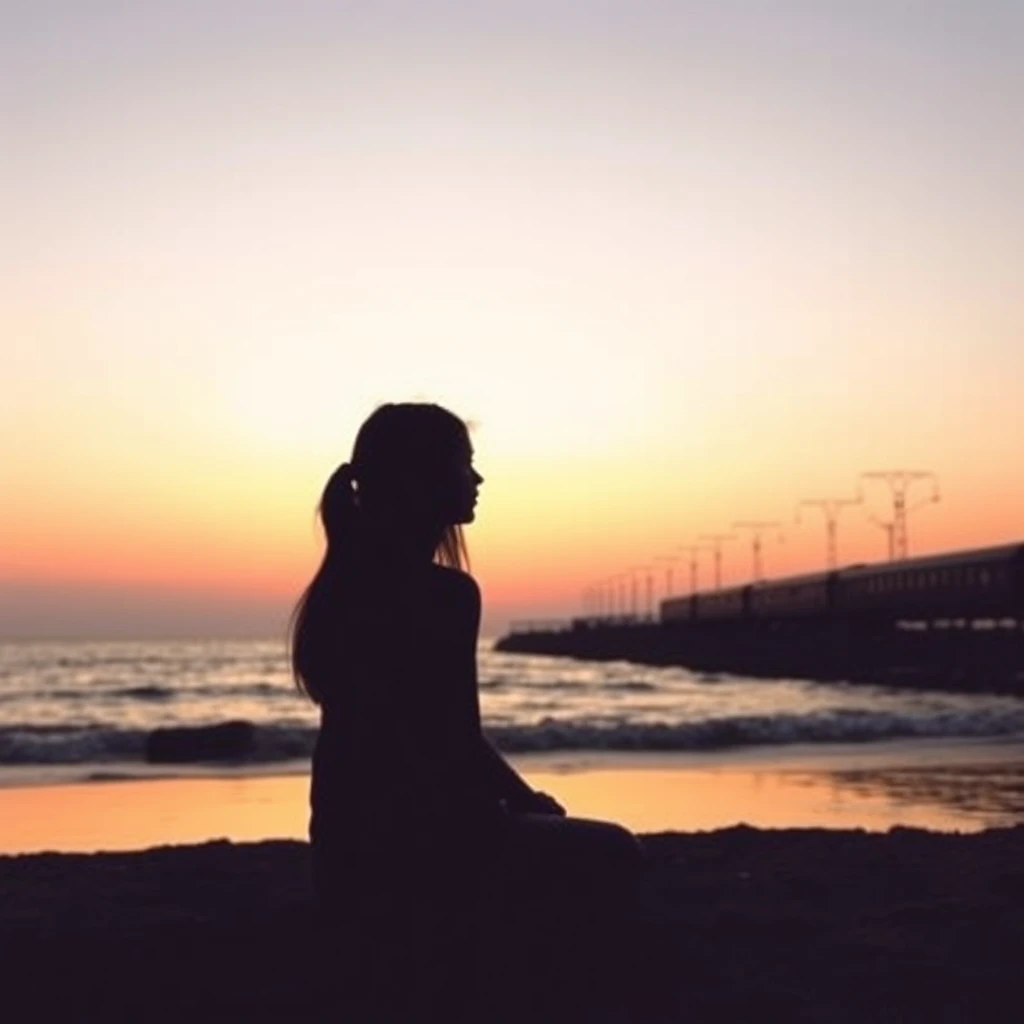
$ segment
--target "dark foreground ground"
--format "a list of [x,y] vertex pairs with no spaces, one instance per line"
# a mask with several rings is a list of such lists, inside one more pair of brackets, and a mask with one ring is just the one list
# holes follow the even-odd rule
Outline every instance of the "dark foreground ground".
[[[581,1022],[734,1021],[979,1022],[1024,1020],[1024,826],[967,836],[896,830],[886,835],[816,830],[760,832],[746,827],[695,835],[666,834],[643,837],[653,864],[618,950],[596,969],[588,935],[552,937],[539,923],[510,938],[522,961],[491,984],[476,1019]],[[308,899],[306,847],[293,841],[235,845],[222,842],[125,854],[0,857],[0,997],[5,1021],[228,1021],[373,1020],[325,1005]],[[342,973],[333,965],[325,969],[335,992]]]

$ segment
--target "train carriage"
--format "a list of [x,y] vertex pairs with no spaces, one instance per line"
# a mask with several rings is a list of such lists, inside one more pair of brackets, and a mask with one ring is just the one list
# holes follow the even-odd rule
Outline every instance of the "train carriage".
[[1014,617],[1024,613],[1024,544],[1015,544],[957,553],[851,568],[840,572],[835,597],[835,608],[838,613],[853,616],[876,616],[931,619],[952,618]]
[[831,609],[833,592],[837,573],[827,572],[785,578],[756,584],[752,587],[749,604],[751,617],[761,619],[788,618],[803,618],[828,615]]
[[749,601],[752,585],[747,585],[700,593],[694,597],[694,617],[700,621],[711,621],[741,619],[749,615]]
[[922,620],[1024,618],[1024,543],[1019,543],[890,562],[851,566],[841,570],[802,575],[669,599],[661,603],[662,622],[837,618],[918,619]]
[[662,622],[690,622],[694,617],[695,594],[665,599],[660,604],[660,618]]

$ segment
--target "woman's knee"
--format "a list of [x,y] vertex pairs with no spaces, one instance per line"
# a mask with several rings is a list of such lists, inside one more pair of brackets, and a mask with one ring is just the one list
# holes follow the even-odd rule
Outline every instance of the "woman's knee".
[[645,853],[642,845],[636,836],[623,826],[610,822],[581,819],[569,819],[579,821],[587,838],[587,844],[604,865],[618,873],[629,875],[639,871],[645,861]]

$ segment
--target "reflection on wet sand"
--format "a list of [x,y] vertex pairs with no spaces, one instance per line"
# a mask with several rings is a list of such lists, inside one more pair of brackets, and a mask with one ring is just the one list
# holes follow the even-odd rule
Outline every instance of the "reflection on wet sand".
[[[917,788],[890,786],[886,770],[861,769],[848,772],[815,772],[799,769],[759,769],[727,767],[705,770],[688,767],[663,770],[653,768],[603,769],[571,774],[550,775],[540,772],[527,775],[531,783],[555,795],[574,815],[616,820],[639,832],[704,831],[744,824],[760,828],[812,828],[886,830],[898,826],[944,831],[976,831],[1018,820],[1001,805],[995,810],[996,793],[987,803],[975,800],[966,785],[960,787],[962,800],[947,799],[940,781],[930,779],[933,769],[921,769],[916,778]],[[982,779],[988,769],[978,769]]]
[[641,832],[709,830],[742,823],[764,828],[819,828],[885,830],[898,826],[965,832],[1024,822],[1024,756],[1018,742],[942,744],[897,742],[816,748],[798,746],[764,755],[754,752],[672,758],[626,755],[576,763],[521,765],[533,784],[555,794],[576,815],[611,818]]
[[[864,745],[823,751],[800,748],[763,754],[699,756],[574,755],[570,758],[516,758],[517,765],[532,785],[554,795],[576,816],[618,821],[638,832],[707,831],[743,823],[760,828],[810,828],[886,830],[896,826],[967,832],[1024,821],[1024,757],[1017,743],[1000,745]],[[309,778],[299,773],[287,776],[148,779],[0,788],[0,852],[116,850],[224,838],[237,841],[306,836]]]
[[835,771],[831,777],[836,786],[860,794],[883,794],[897,805],[931,805],[978,818],[982,825],[1009,825],[1024,820],[1024,762],[996,767],[991,765],[911,766]]

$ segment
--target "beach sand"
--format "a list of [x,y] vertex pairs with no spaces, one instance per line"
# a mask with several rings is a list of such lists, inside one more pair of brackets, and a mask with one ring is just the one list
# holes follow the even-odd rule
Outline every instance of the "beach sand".
[[[598,967],[581,926],[553,943],[541,919],[508,938],[519,959],[490,982],[480,1020],[621,1022],[706,1021],[865,1022],[998,1022],[1022,1019],[1018,960],[1024,941],[1024,827],[963,836],[899,829],[886,834],[819,830],[762,830],[742,827],[707,833],[646,835],[651,868],[620,931],[624,951]],[[0,858],[0,951],[5,1019],[41,1021],[215,1021],[372,1020],[335,1013],[342,969],[327,950],[332,992],[325,996],[315,951],[305,843],[278,841],[238,845],[225,842],[98,855],[48,854]],[[503,1013],[517,994],[521,1008]]]
[[[651,869],[615,939],[595,950],[592,926],[580,920],[555,939],[542,916],[514,929],[499,918],[493,937],[515,952],[516,963],[491,973],[478,1021],[542,1022],[783,1021],[999,1022],[1024,1019],[1017,979],[1024,929],[1024,827],[978,829],[1021,820],[1024,770],[1015,745],[945,743],[682,756],[585,754],[515,759],[532,784],[558,796],[574,814],[620,820],[643,834]],[[0,851],[137,851],[0,855],[0,944],[5,1014],[13,1020],[96,1021],[374,1020],[373,1015],[338,1013],[337,988],[325,995],[318,978],[338,979],[344,957],[328,948],[329,967],[317,968],[305,835],[307,778],[297,770],[290,775],[159,778],[0,787]],[[497,942],[479,941],[485,963],[498,964]]]

